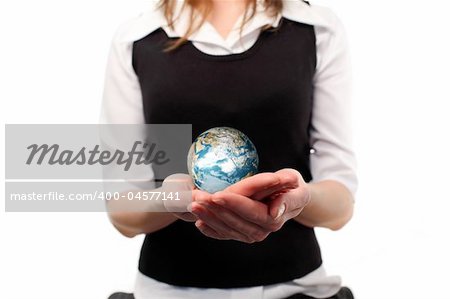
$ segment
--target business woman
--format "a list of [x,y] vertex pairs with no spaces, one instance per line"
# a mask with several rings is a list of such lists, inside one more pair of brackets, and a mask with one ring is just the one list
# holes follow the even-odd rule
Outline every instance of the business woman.
[[[191,202],[185,213],[111,213],[110,218],[115,227],[127,237],[146,234],[141,252],[134,294],[114,294],[111,298],[161,299],[168,298],[272,298],[354,298],[349,290],[342,287],[339,276],[328,276],[324,268],[314,228],[321,227],[337,230],[343,227],[352,217],[357,180],[355,173],[355,158],[351,147],[350,104],[350,64],[344,29],[336,16],[328,9],[298,0],[162,0],[148,11],[122,25],[114,37],[108,63],[103,104],[103,123],[160,124],[192,124],[194,138],[202,132],[217,126],[233,127],[247,134],[258,150],[261,172],[213,195],[194,189]],[[189,176],[177,176],[193,189]]]

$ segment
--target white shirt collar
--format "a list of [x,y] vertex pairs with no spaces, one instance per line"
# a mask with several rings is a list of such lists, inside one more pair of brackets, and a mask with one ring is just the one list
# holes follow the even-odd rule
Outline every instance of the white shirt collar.
[[[173,29],[169,28],[166,20],[161,10],[154,7],[130,22],[119,35],[119,41],[124,42],[132,42],[142,38],[159,28],[163,28],[169,37],[179,37],[185,33],[187,24],[189,20],[189,12],[185,10],[180,13],[183,1],[177,1],[175,12],[176,17],[179,13],[179,18],[175,24]],[[303,1],[299,0],[283,0],[283,9],[280,15],[274,18],[268,16],[265,11],[261,1],[258,1],[257,10],[254,18],[247,23],[242,32],[242,37],[253,32],[261,27],[269,24],[275,27],[278,25],[282,17],[301,23],[317,26],[329,26],[328,21],[319,14],[309,5]],[[209,23],[205,23],[200,29],[189,37],[190,41],[217,44],[231,47],[234,44],[239,41],[239,28],[241,23],[239,19],[233,30],[225,41]]]
[[[266,13],[261,0],[258,0],[257,3],[255,15],[244,27],[240,35],[240,28],[244,16],[242,16],[238,19],[230,33],[225,40],[209,22],[205,22],[203,26],[189,37],[189,41],[200,43],[212,44],[224,47],[230,49],[239,42],[241,38],[249,34],[250,34],[264,26],[269,25],[276,27],[279,23],[281,19],[281,14],[275,17],[271,17]],[[175,24],[173,29],[168,26],[166,22],[163,28],[169,37],[175,38],[184,35],[189,22],[190,15],[187,10],[181,11],[183,3],[183,1],[179,1],[175,10],[175,16],[180,15]]]

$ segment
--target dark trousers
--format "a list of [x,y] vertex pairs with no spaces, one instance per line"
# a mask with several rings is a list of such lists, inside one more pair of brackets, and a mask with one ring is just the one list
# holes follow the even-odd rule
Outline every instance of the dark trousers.
[[[340,291],[334,296],[327,299],[354,299],[354,297],[350,289],[346,287],[344,287],[340,289]],[[134,299],[134,298],[133,294],[121,293],[114,293],[107,299]],[[284,299],[313,299],[315,298],[311,297],[301,294],[296,294]]]

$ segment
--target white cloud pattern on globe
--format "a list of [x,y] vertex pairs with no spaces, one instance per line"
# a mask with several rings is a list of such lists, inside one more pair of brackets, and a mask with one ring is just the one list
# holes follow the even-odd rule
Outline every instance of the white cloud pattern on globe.
[[233,184],[245,178],[256,174],[258,170],[258,155],[255,146],[245,134],[236,129],[228,127],[217,127],[208,130],[199,135],[193,143],[189,151],[188,158],[188,170],[193,179],[194,184],[200,189],[210,193],[214,193],[220,191]]

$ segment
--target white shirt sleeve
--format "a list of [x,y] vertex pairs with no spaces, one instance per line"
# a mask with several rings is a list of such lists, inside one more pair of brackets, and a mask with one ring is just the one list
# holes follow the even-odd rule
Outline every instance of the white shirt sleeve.
[[104,89],[101,113],[100,122],[106,124],[144,124],[144,111],[142,102],[142,96],[138,78],[134,71],[132,64],[132,52],[133,42],[125,42],[120,39],[121,33],[120,28],[112,42],[108,59],[105,77]]
[[[100,124],[123,124],[128,126],[116,127],[118,126],[101,126],[100,131],[100,137],[103,146],[109,150],[121,150],[125,152],[129,151],[134,141],[146,141],[146,137],[144,111],[141,90],[138,78],[132,66],[132,57],[133,41],[124,41],[123,37],[123,33],[129,25],[123,24],[127,26],[121,26],[115,35],[112,42],[107,62],[100,119]],[[135,188],[139,184],[135,182],[144,182],[143,186],[148,187],[148,181],[153,180],[154,174],[151,166],[139,165],[141,166],[134,165],[129,171],[125,172],[118,165],[108,165],[104,167],[104,179],[121,179],[125,182],[130,182],[131,185],[123,183],[119,186],[125,190]],[[113,184],[109,185],[107,190],[111,190]]]
[[317,66],[314,81],[314,93],[310,137],[310,143],[313,150],[310,159],[313,182],[325,180],[334,180],[340,182],[354,194],[357,188],[356,161],[352,146],[351,109],[351,66],[345,31],[342,23],[328,8],[325,12],[331,21],[330,26],[316,26]]

